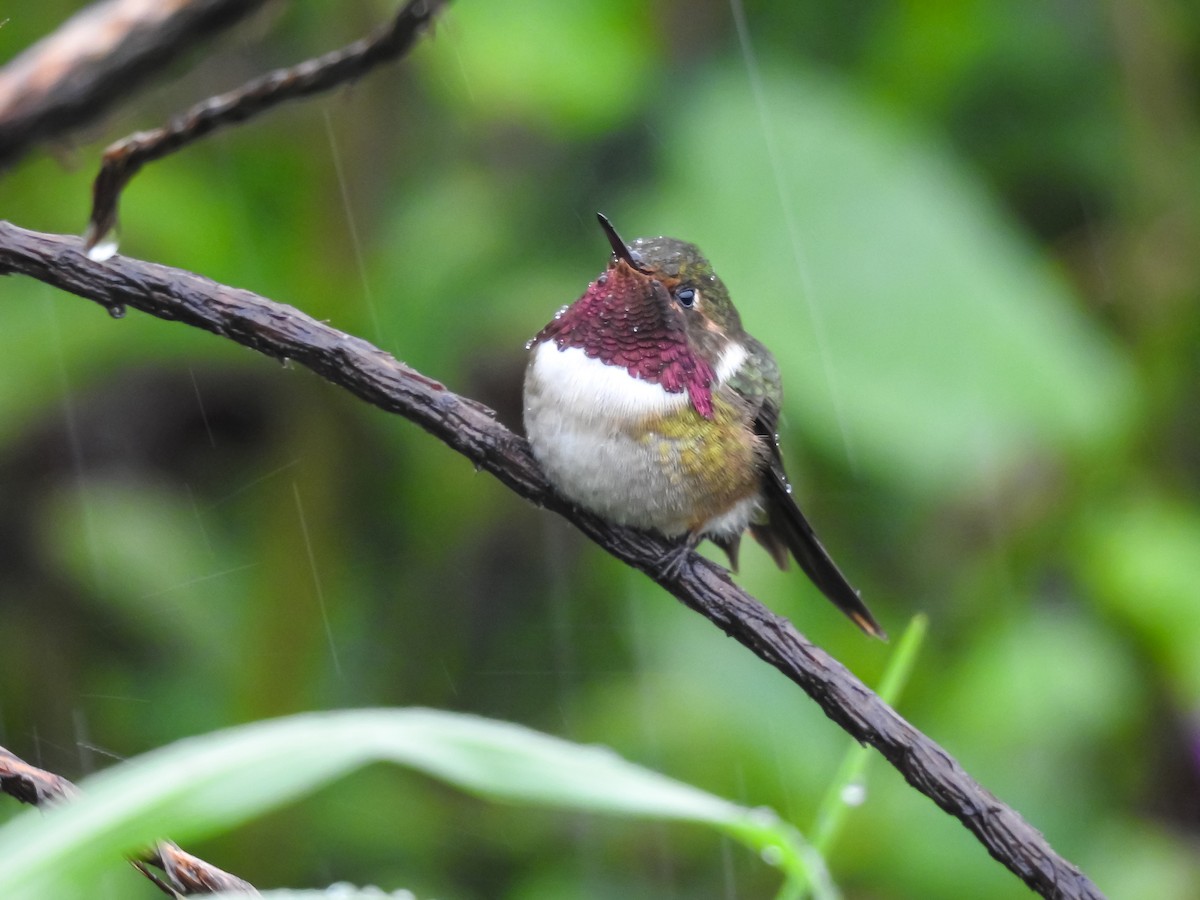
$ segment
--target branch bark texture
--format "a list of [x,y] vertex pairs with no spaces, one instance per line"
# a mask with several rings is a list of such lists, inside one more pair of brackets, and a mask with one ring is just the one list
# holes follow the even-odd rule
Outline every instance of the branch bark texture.
[[[131,861],[135,868],[167,895],[173,897],[215,893],[220,891],[258,895],[257,890],[246,881],[186,852],[170,841],[160,841],[154,851]],[[37,806],[69,801],[79,795],[79,789],[65,778],[31,765],[0,746],[0,791],[22,802]],[[161,876],[150,867],[162,870]]]
[[1037,830],[971,778],[952,756],[902,718],[842,665],[804,637],[792,625],[731,582],[727,570],[693,553],[681,566],[669,565],[673,545],[654,535],[612,525],[573,506],[554,492],[535,463],[526,441],[497,422],[488,407],[458,395],[363,340],[341,332],[286,305],[180,270],[119,256],[100,264],[84,257],[80,239],[33,232],[0,221],[0,274],[26,275],[98,303],[117,315],[129,306],[151,315],[204,329],[275,358],[294,360],[375,406],[408,418],[524,497],[563,516],[616,557],[638,569],[801,687],[831,719],[858,741],[876,748],[914,787],[967,827],[993,856],[1044,898],[1099,900],[1103,895],[1080,870],[1056,853]]

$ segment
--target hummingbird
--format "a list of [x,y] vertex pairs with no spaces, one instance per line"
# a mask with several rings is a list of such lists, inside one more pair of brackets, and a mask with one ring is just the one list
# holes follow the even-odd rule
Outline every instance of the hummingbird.
[[736,572],[740,539],[747,530],[784,570],[790,554],[820,591],[867,634],[887,637],[819,540],[795,500],[783,466],[777,431],[782,395],[779,367],[770,351],[745,331],[726,287],[696,245],[668,237],[640,238],[626,244],[603,214],[597,216],[612,249],[608,265],[575,303],[562,308],[527,345],[530,352],[524,383],[524,425],[534,455],[555,488],[569,500],[610,521],[680,539],[679,562],[706,537],[723,550]]

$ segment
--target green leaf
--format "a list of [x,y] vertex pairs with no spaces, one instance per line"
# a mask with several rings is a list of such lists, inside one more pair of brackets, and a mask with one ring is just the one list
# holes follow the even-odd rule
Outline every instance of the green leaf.
[[1093,510],[1082,525],[1076,557],[1080,576],[1101,608],[1117,620],[1123,633],[1134,634],[1165,673],[1183,708],[1194,708],[1200,697],[1200,656],[1196,651],[1200,637],[1200,605],[1196,601],[1200,570],[1200,514],[1190,502],[1145,491]]
[[434,76],[430,86],[471,115],[484,116],[509,125],[520,122],[571,135],[604,133],[638,106],[645,84],[654,82],[654,29],[644,5],[626,0],[575,0],[569,4],[550,0],[529,0],[516,18],[501,4],[482,2],[457,2],[439,24],[437,39],[429,48]]
[[[821,804],[813,830],[813,845],[823,854],[829,853],[851,807],[861,805],[865,792],[865,777],[868,764],[876,754],[867,747],[854,743],[848,750]],[[879,688],[879,698],[894,708],[913,671],[928,629],[928,616],[919,614],[912,619],[890,657]]]
[[72,895],[122,859],[164,836],[183,842],[224,830],[312,790],[358,766],[379,760],[409,766],[490,800],[709,824],[747,844],[793,877],[802,877],[823,886],[823,897],[835,896],[822,863],[794,830],[770,811],[749,809],[632,764],[607,749],[574,744],[518,726],[460,714],[414,709],[313,713],[246,726],[183,741],[122,764],[84,781],[81,799],[46,812],[31,811],[0,828],[0,895],[8,900]]
[[124,616],[123,625],[160,646],[191,647],[207,655],[219,655],[229,644],[230,618],[221,615],[223,605],[211,602],[214,591],[236,590],[240,576],[250,563],[212,577],[212,552],[198,523],[196,510],[182,494],[173,493],[160,485],[94,477],[83,485],[60,488],[45,505],[41,527],[40,549],[64,573],[100,596],[107,616]]

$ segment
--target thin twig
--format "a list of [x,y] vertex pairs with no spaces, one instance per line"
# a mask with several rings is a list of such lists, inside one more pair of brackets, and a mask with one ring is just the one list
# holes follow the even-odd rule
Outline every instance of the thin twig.
[[174,61],[188,48],[245,17],[262,5],[263,0],[160,0],[154,4],[139,0],[106,0],[83,9],[55,31],[0,68],[0,168],[12,164],[35,143],[53,138],[91,121],[117,102],[128,100],[131,88]]
[[257,890],[243,879],[224,871],[185,851],[171,841],[159,841],[155,855],[146,858],[148,862],[162,869],[169,884],[185,895],[191,895],[226,892],[257,894]]
[[[153,852],[131,861],[132,865],[164,893],[172,897],[200,895],[223,891],[257,895],[257,890],[247,882],[182,850],[172,842],[162,840]],[[79,794],[79,789],[67,779],[29,764],[0,746],[0,791],[22,802],[37,806],[44,806],[71,799]],[[152,870],[151,866],[162,869],[162,876]]]
[[732,583],[725,568],[694,554],[679,566],[671,565],[673,545],[654,535],[612,525],[571,505],[552,490],[532,457],[527,442],[497,422],[488,407],[459,396],[362,339],[347,335],[286,305],[181,270],[122,257],[100,264],[84,257],[79,239],[30,231],[0,221],[0,274],[21,273],[94,301],[114,312],[129,306],[149,314],[207,330],[275,358],[294,360],[374,405],[412,420],[525,498],[560,514],[616,557],[640,570],[803,688],[833,720],[857,740],[875,747],[911,784],[973,832],[989,853],[1045,898],[1098,900],[1103,895],[1077,868],[1063,858],[1018,813],[978,785],[947,752],[903,719],[842,665],[806,639],[792,625]]
[[86,246],[91,250],[115,228],[121,191],[143,165],[174,152],[221,127],[249,119],[285,101],[322,92],[359,77],[380,63],[397,59],[406,54],[446,0],[409,0],[391,21],[369,36],[344,47],[286,69],[276,70],[251,81],[235,90],[206,99],[155,130],[135,133],[107,147],[100,170],[93,184],[93,205],[86,236]]

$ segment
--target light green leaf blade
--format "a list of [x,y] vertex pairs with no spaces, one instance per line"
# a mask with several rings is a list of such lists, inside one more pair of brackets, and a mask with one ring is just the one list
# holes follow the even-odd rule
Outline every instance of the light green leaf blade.
[[819,883],[828,883],[823,864],[803,843],[798,834],[769,811],[748,809],[630,763],[607,749],[575,744],[518,726],[467,715],[419,709],[313,713],[245,726],[176,743],[85,780],[81,799],[47,812],[33,811],[0,828],[0,896],[13,899],[68,895],[120,860],[165,836],[182,843],[229,828],[314,789],[353,768],[378,760],[404,764],[490,800],[709,824],[769,855],[785,871],[802,870]]

